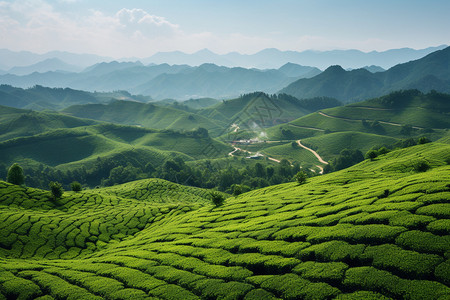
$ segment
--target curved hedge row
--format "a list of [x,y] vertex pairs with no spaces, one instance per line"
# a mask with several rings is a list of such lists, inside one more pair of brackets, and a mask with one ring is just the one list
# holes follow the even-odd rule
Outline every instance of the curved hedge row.
[[389,165],[388,157],[379,161],[367,162],[339,172],[310,179],[304,186],[291,183],[254,191],[226,200],[223,206],[215,207],[208,202],[208,191],[179,186],[159,180],[139,181],[120,186],[77,193],[66,193],[59,202],[50,201],[48,192],[0,183],[0,294],[0,298],[18,298],[28,299],[41,297],[71,299],[277,299],[446,299],[450,297],[450,198],[450,165],[439,165],[424,173],[406,173],[371,171],[363,166],[369,164],[376,170],[376,164]]

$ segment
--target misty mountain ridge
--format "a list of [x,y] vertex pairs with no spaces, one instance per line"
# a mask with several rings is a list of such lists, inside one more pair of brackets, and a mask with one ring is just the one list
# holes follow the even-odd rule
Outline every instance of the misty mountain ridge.
[[348,103],[381,96],[396,90],[409,89],[417,89],[423,92],[427,92],[434,90],[446,93],[450,92],[450,46],[442,50],[439,50],[428,55],[421,59],[402,64],[397,65],[384,72],[372,73],[365,69],[359,69],[348,71],[337,65],[331,66],[319,75],[309,79],[300,79],[278,92],[288,94],[300,99],[302,98],[323,97],[333,97],[341,101]]
[[318,68],[308,67],[292,64],[287,64],[278,70],[274,69],[265,70],[253,69],[247,69],[240,67],[231,68],[208,63],[195,67],[187,65],[172,65],[166,64],[144,66],[141,62],[121,62],[113,61],[99,63],[89,67],[78,73],[66,73],[58,72],[34,73],[22,76],[6,74],[0,76],[0,83],[25,88],[37,85],[59,88],[70,88],[89,91],[107,91],[126,90],[135,94],[149,95],[155,99],[173,98],[180,100],[205,97],[220,98],[229,98],[257,90],[273,93],[300,78],[313,77],[321,72]]
[[116,60],[120,62],[140,60],[145,65],[167,63],[171,65],[176,64],[185,64],[193,66],[198,66],[205,63],[210,63],[230,67],[238,67],[268,69],[278,68],[289,62],[302,65],[313,66],[323,70],[329,66],[337,64],[347,68],[360,68],[364,66],[377,65],[385,69],[389,68],[397,64],[420,58],[430,53],[447,47],[447,44],[418,50],[409,48],[393,49],[379,52],[377,51],[365,52],[353,49],[343,50],[318,51],[314,50],[298,51],[284,51],[273,48],[267,48],[253,54],[243,54],[236,52],[232,52],[225,54],[217,54],[207,49],[201,50],[190,54],[179,51],[159,52],[144,58],[114,58],[90,54],[78,54],[60,51],[54,51],[43,54],[38,54],[26,51],[16,52],[5,49],[0,49],[0,69],[6,71],[14,67],[30,66],[50,58],[57,58],[68,64],[84,68],[103,62],[109,62]]
[[324,69],[331,65],[337,64],[349,68],[360,68],[364,66],[376,65],[386,69],[398,64],[421,58],[421,57],[438,50],[444,49],[448,45],[443,45],[419,50],[409,48],[395,49],[380,52],[376,51],[366,52],[352,49],[348,50],[338,50],[322,51],[308,50],[299,52],[297,51],[284,51],[273,48],[264,49],[254,54],[242,54],[235,52],[224,54],[216,54],[207,49],[204,49],[191,54],[187,54],[179,51],[167,52],[159,52],[147,58],[140,59],[144,64],[153,63],[161,63],[198,65],[208,62],[231,67],[238,66],[250,68],[253,67],[261,69],[270,68],[277,68],[289,62],[302,65],[314,66],[320,69]]
[[77,66],[69,64],[65,62],[58,58],[49,58],[29,66],[17,66],[12,68],[7,71],[7,73],[17,75],[26,75],[31,74],[36,72],[39,73],[43,73],[51,71],[58,72],[78,72],[83,69]]

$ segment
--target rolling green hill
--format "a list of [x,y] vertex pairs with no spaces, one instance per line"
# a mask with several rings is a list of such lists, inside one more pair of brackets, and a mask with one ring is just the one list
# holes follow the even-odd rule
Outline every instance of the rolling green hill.
[[31,136],[37,134],[43,133],[46,131],[61,128],[72,128],[92,125],[98,123],[98,122],[92,120],[82,119],[64,115],[59,113],[49,112],[39,112],[28,110],[17,109],[4,106],[0,106],[0,141],[4,141],[16,137]]
[[[143,171],[148,164],[152,169],[163,165],[167,160],[180,159],[187,161],[208,158],[224,157],[233,149],[229,146],[205,136],[197,136],[195,131],[183,133],[167,130],[163,131],[141,128],[133,126],[125,126],[110,124],[101,124],[81,127],[50,130],[43,133],[10,139],[0,142],[0,155],[2,159],[2,164],[10,165],[15,162],[20,163],[24,168],[31,169],[34,184],[42,187],[43,174],[38,175],[44,168],[49,167],[55,172],[64,172],[51,175],[68,184],[73,180],[82,181],[91,186],[99,184],[102,179],[107,179],[112,169],[116,167],[130,165]],[[211,148],[215,151],[206,151]],[[142,171],[135,170],[134,173]]]
[[[56,201],[49,198],[49,192],[16,186],[0,182],[0,230],[3,237],[0,241],[0,292],[3,298],[35,298],[43,296],[54,298],[113,299],[277,299],[447,299],[450,295],[449,279],[450,227],[449,176],[450,144],[431,143],[391,152],[372,161],[368,160],[345,170],[310,179],[303,185],[291,183],[269,187],[226,199],[224,206],[216,207],[207,203],[207,191],[182,187],[159,180],[138,181],[111,188],[65,193],[61,199]],[[424,172],[413,171],[418,162],[426,162],[431,168]]]
[[149,104],[127,101],[114,101],[107,105],[101,104],[75,105],[62,110],[63,113],[78,117],[104,121],[128,125],[134,125],[143,126],[148,128],[163,129],[184,130],[189,131],[200,127],[205,128],[213,135],[220,133],[224,130],[224,123],[217,120],[211,120],[199,115],[170,107],[157,105],[149,103]]
[[121,91],[102,93],[97,92],[93,93],[69,88],[51,88],[38,85],[24,89],[3,84],[0,84],[0,105],[18,108],[38,110],[44,110],[48,109],[53,110],[58,110],[72,105],[92,103],[103,103],[111,101],[111,99],[115,99],[139,101],[148,101],[150,97],[141,97],[133,96],[127,92]]
[[360,149],[363,153],[375,146],[391,145],[400,139],[405,139],[413,137],[425,136],[432,140],[436,140],[446,134],[446,130],[450,127],[450,118],[449,95],[435,92],[424,94],[416,90],[409,90],[391,93],[385,96],[353,104],[321,110],[284,124],[277,125],[267,129],[266,133],[269,140],[288,140],[292,141],[300,139],[310,147],[317,151],[326,161],[335,157],[344,149]]
[[238,98],[224,101],[213,106],[199,111],[199,114],[215,120],[220,120],[227,123],[229,126],[233,124],[239,126],[241,131],[248,131],[261,132],[263,128],[290,121],[310,113],[317,110],[341,105],[341,103],[335,99],[325,97],[309,99],[297,99],[291,96],[283,94],[275,95],[270,95],[260,92],[253,92],[255,93],[245,94]]

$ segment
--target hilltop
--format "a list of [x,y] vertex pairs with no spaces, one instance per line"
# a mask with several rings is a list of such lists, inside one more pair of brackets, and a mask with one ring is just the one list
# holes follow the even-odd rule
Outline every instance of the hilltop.
[[58,110],[69,106],[86,104],[91,103],[105,103],[109,102],[113,99],[127,100],[132,101],[147,101],[152,99],[148,97],[134,96],[125,91],[121,91],[102,93],[93,93],[80,90],[76,90],[68,88],[51,88],[38,85],[24,89],[7,85],[0,85],[0,105],[24,109],[41,110]]
[[[449,232],[449,178],[450,145],[441,143],[433,143],[394,151],[339,172],[309,179],[306,184],[289,183],[269,187],[226,199],[225,204],[219,208],[209,204],[206,190],[187,188],[159,180],[137,181],[113,188],[89,190],[78,193],[66,192],[61,199],[56,201],[49,198],[49,192],[0,183],[0,212],[2,237],[0,256],[1,266],[0,270],[1,294],[5,297],[35,298],[46,294],[54,298],[80,298],[143,299],[148,297],[187,299],[212,298],[241,299],[331,299],[379,298],[442,299],[450,296],[448,276]],[[418,171],[415,166],[424,161],[430,169]]]
[[184,111],[176,108],[176,106],[169,107],[151,103],[143,103],[117,100],[113,101],[108,104],[97,104],[77,105],[66,108],[61,111],[62,113],[76,117],[91,119],[101,121],[112,122],[127,125],[135,125],[149,128],[162,129],[184,130],[186,131],[196,129],[200,127],[205,128],[213,135],[223,132],[226,123],[206,118],[193,112]]

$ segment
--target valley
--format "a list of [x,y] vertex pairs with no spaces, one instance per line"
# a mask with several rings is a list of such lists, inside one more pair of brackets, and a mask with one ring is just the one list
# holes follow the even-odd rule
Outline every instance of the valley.
[[[449,47],[440,47],[414,60],[400,63],[386,69],[375,66],[349,70],[333,65],[324,70],[290,63],[271,69],[244,68],[203,63],[197,66],[181,64],[104,61],[80,68],[55,59],[30,66],[18,66],[7,74],[0,74],[0,299],[365,299],[450,299],[450,98]],[[67,68],[65,72],[54,70],[25,74],[32,69],[44,70],[46,65]],[[174,53],[154,55],[159,57],[199,59],[192,56]],[[227,55],[216,56],[203,51],[216,59],[224,59]],[[256,61],[260,54],[246,57]]]

